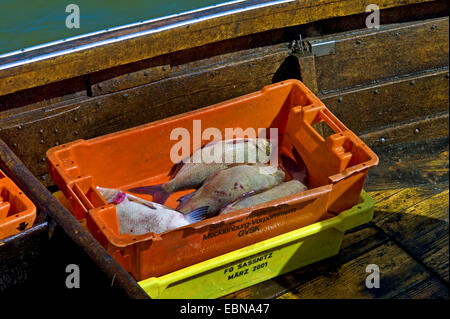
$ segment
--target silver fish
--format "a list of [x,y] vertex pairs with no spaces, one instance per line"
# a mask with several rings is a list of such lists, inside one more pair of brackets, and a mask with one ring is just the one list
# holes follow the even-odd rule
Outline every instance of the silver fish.
[[261,164],[251,165],[244,165],[236,166],[219,171],[210,176],[198,190],[182,198],[177,210],[184,213],[197,209],[207,207],[208,210],[207,215],[209,217],[213,216],[221,209],[245,194],[262,191],[272,187],[282,182],[285,177],[285,173],[280,169]]
[[153,202],[164,203],[170,194],[176,191],[200,187],[205,180],[212,174],[218,171],[238,164],[247,163],[267,163],[270,159],[272,152],[272,145],[267,139],[259,138],[255,139],[245,138],[238,138],[209,143],[200,149],[196,151],[193,155],[177,164],[172,169],[170,175],[173,176],[171,180],[163,184],[131,188],[129,191],[133,193],[148,194],[152,195]]
[[307,188],[304,184],[297,180],[293,180],[276,185],[272,188],[256,194],[244,197],[230,204],[219,212],[220,215],[229,213],[240,209],[249,207],[274,200],[282,197],[291,195],[307,190]]
[[202,220],[207,210],[202,208],[184,215],[172,209],[159,204],[142,199],[115,189],[97,187],[98,190],[108,203],[115,204],[117,213],[120,234],[141,235],[151,232],[155,233],[159,233],[185,226],[198,221]]

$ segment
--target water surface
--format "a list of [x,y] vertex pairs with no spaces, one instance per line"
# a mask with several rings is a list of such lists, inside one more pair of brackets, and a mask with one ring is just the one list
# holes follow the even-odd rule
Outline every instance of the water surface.
[[[224,0],[178,0],[174,1],[166,0],[87,0],[0,0],[0,54],[25,48],[78,35],[146,20],[183,12],[225,2]],[[80,28],[68,29],[65,24],[66,18],[70,13],[64,12],[68,4],[76,4],[80,9]]]

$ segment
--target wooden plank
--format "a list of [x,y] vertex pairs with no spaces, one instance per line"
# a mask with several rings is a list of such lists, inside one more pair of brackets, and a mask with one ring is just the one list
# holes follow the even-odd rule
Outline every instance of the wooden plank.
[[318,87],[316,75],[315,59],[314,55],[306,55],[308,56],[303,56],[299,57],[299,61],[300,75],[301,80],[313,93],[317,94],[318,92]]
[[80,138],[87,139],[121,130],[223,101],[228,99],[259,90],[266,85],[271,84],[274,76],[283,77],[279,69],[289,55],[287,46],[274,46],[261,51],[257,54],[246,55],[230,63],[215,63],[198,70],[194,69],[187,73],[126,90],[96,97],[92,97],[77,103],[44,108],[12,114],[7,118],[0,118],[0,136],[16,153],[36,176],[48,173],[44,153],[51,147]]
[[[423,70],[447,66],[448,62],[449,46],[448,34],[449,30],[448,17],[415,22],[398,24],[390,26],[381,26],[380,30],[366,29],[353,32],[323,37],[318,38],[322,42],[335,41],[334,54],[316,56],[317,81],[319,90],[324,94],[334,90],[346,88],[365,83],[371,83],[376,79],[388,78],[404,74],[414,73]],[[304,40],[319,40],[315,38]]]
[[425,280],[412,287],[392,298],[401,299],[449,299],[449,291],[447,286],[443,284],[440,280],[435,277]]
[[[330,110],[350,129],[358,135],[363,135],[369,132],[394,126],[440,113],[448,112],[449,100],[449,89],[448,68],[407,76],[403,78],[395,78],[375,84],[320,96],[321,99]],[[355,66],[354,71],[361,70]]]
[[[390,298],[420,282],[431,277],[424,267],[416,262],[401,249],[392,242],[388,242],[375,249],[372,250],[363,255],[351,260],[340,267],[336,275],[332,276],[322,275],[301,285],[291,292],[280,296],[281,299],[307,299],[311,298],[324,299],[349,298],[347,299],[359,298]],[[375,264],[379,267],[380,273],[380,287],[370,289],[366,287],[365,281],[369,273],[366,272],[366,267],[370,264]]]
[[[428,247],[424,249],[420,256],[424,263],[426,265],[438,273],[440,277],[444,279],[447,284],[449,283],[449,237],[448,232],[440,237],[439,236],[437,229],[427,234],[422,235],[421,242],[426,244]],[[438,231],[445,231],[442,228]],[[429,243],[433,243],[429,245]]]
[[375,208],[374,217],[372,221],[374,223],[377,225],[381,224],[385,219],[390,217],[394,214],[398,213],[411,207],[433,196],[442,192],[442,188],[429,185],[427,186],[421,186],[408,188],[404,188],[390,197],[376,203]]
[[[447,189],[432,196],[428,196],[424,199],[420,196],[416,196],[415,201],[419,201],[416,204],[405,209],[398,208],[392,205],[394,199],[391,200],[391,204],[382,212],[382,217],[378,216],[372,222],[379,227],[396,241],[404,247],[416,258],[428,267],[433,270],[443,279],[448,283],[449,279],[448,269],[449,265],[448,244],[448,221],[449,217],[448,184]],[[414,197],[410,195],[405,197],[409,199]],[[396,203],[404,203],[401,200]],[[375,209],[379,213],[379,207]]]
[[172,53],[101,71],[90,74],[89,78],[91,85],[91,91],[93,96],[119,91],[169,78],[210,68],[214,65],[221,64],[234,63],[252,56],[257,57],[268,52],[273,52],[278,50],[287,51],[288,47],[286,40],[286,34],[280,30],[275,30],[267,34],[258,34],[254,36],[235,39],[231,41],[223,42],[215,46],[205,46],[198,48]]
[[[307,0],[281,3],[242,12],[238,14],[228,14],[217,16],[211,19],[198,19],[196,23],[185,25],[181,24],[171,28],[165,28],[123,41],[115,40],[111,43],[79,51],[73,49],[70,53],[49,57],[29,63],[4,67],[0,71],[0,95],[11,93],[24,89],[94,72],[105,69],[177,51],[200,46],[211,43],[274,29],[298,25],[334,17],[351,15],[365,12],[365,8],[371,2],[352,0],[338,1],[320,0],[314,1]],[[382,9],[415,3],[428,2],[423,0],[381,0],[376,4]],[[158,21],[153,27],[159,27],[175,22],[173,19],[168,21]],[[189,39],[189,41],[180,41],[180,39]],[[180,18],[175,21],[180,23]],[[189,15],[188,19],[194,18]]]
[[402,143],[413,140],[417,141],[449,136],[449,116],[448,111],[444,113],[428,117],[422,120],[418,120],[410,123],[400,124],[396,126],[378,130],[371,133],[364,134],[359,136],[365,143],[371,147],[376,146],[380,146],[387,143],[393,144],[398,143]]
[[390,189],[386,190],[380,190],[376,191],[368,192],[370,196],[371,196],[375,203],[376,204],[381,201],[388,198],[401,191],[401,189]]
[[42,262],[44,251],[48,241],[47,230],[47,222],[43,222],[35,225],[28,229],[16,235],[0,240],[0,293],[24,283],[31,277],[39,276],[40,275],[36,270],[37,266]]
[[448,185],[448,137],[425,140],[413,141],[405,143],[373,147],[374,152],[379,156],[380,160],[379,165],[369,170],[368,176],[364,188],[371,191],[411,187],[415,187],[423,185],[428,185],[439,188],[439,184]]
[[68,210],[64,208],[52,194],[39,183],[28,169],[12,151],[8,147],[0,138],[0,167],[21,189],[33,202],[41,214],[45,212],[56,223],[60,226],[74,244],[82,250],[104,274],[109,282],[111,282],[110,289],[120,291],[130,298],[148,298],[148,296],[137,283],[104,249],[72,216]]
[[[87,96],[87,80],[85,76],[82,76],[65,80],[36,88],[32,88],[22,91],[18,94],[13,94],[15,93],[0,96],[0,118],[7,117],[19,111],[25,112],[32,109],[36,109],[40,107],[55,106],[61,103],[67,103],[68,100],[78,100]],[[11,109],[21,108],[17,110],[11,110]]]
[[278,277],[225,296],[224,298],[250,299],[273,298],[293,289],[300,284],[305,283],[324,274],[324,276],[332,276],[342,264],[365,253],[387,241],[387,237],[373,228],[366,225],[359,228],[355,231],[351,231],[346,234],[343,241],[339,255],[327,259],[299,269]]

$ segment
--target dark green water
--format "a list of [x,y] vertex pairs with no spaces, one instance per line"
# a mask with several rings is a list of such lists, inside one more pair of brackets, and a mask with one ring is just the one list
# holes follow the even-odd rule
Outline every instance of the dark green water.
[[[187,11],[225,2],[224,0],[179,0],[175,1],[165,0],[89,0],[46,0],[0,0],[0,54],[44,43],[104,29]],[[65,13],[67,4],[77,4],[80,9],[80,28],[68,29],[65,24],[66,18],[70,13]]]

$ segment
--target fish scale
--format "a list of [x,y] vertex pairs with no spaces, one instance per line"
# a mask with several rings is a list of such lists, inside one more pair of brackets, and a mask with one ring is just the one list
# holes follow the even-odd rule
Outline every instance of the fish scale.
[[151,232],[155,233],[159,233],[185,226],[198,221],[202,220],[207,210],[201,208],[184,215],[174,210],[157,203],[152,202],[121,192],[120,190],[96,187],[109,204],[115,204],[118,220],[119,230],[120,234],[141,235]]
[[265,163],[269,162],[272,152],[272,144],[267,139],[261,138],[238,138],[212,142],[195,151],[193,155],[186,159],[176,164],[172,169],[172,179],[166,183],[162,184],[132,188],[128,190],[133,193],[148,194],[153,196],[152,201],[159,203],[164,203],[170,194],[176,191],[200,187],[205,180],[214,173],[223,169],[236,165],[248,163]]
[[256,194],[251,196],[246,197],[231,204],[226,207],[220,211],[221,215],[235,211],[240,209],[249,207],[253,206],[273,200],[286,196],[292,195],[306,190],[308,188],[298,180],[292,180],[290,181],[279,184],[272,188]]
[[208,207],[207,217],[213,216],[222,208],[244,195],[254,191],[255,192],[265,190],[279,184],[285,179],[285,174],[281,169],[270,167],[274,170],[271,173],[267,171],[268,166],[260,164],[252,165],[247,165],[243,164],[222,170],[209,177],[201,187],[189,198],[176,209],[183,213],[202,207]]

